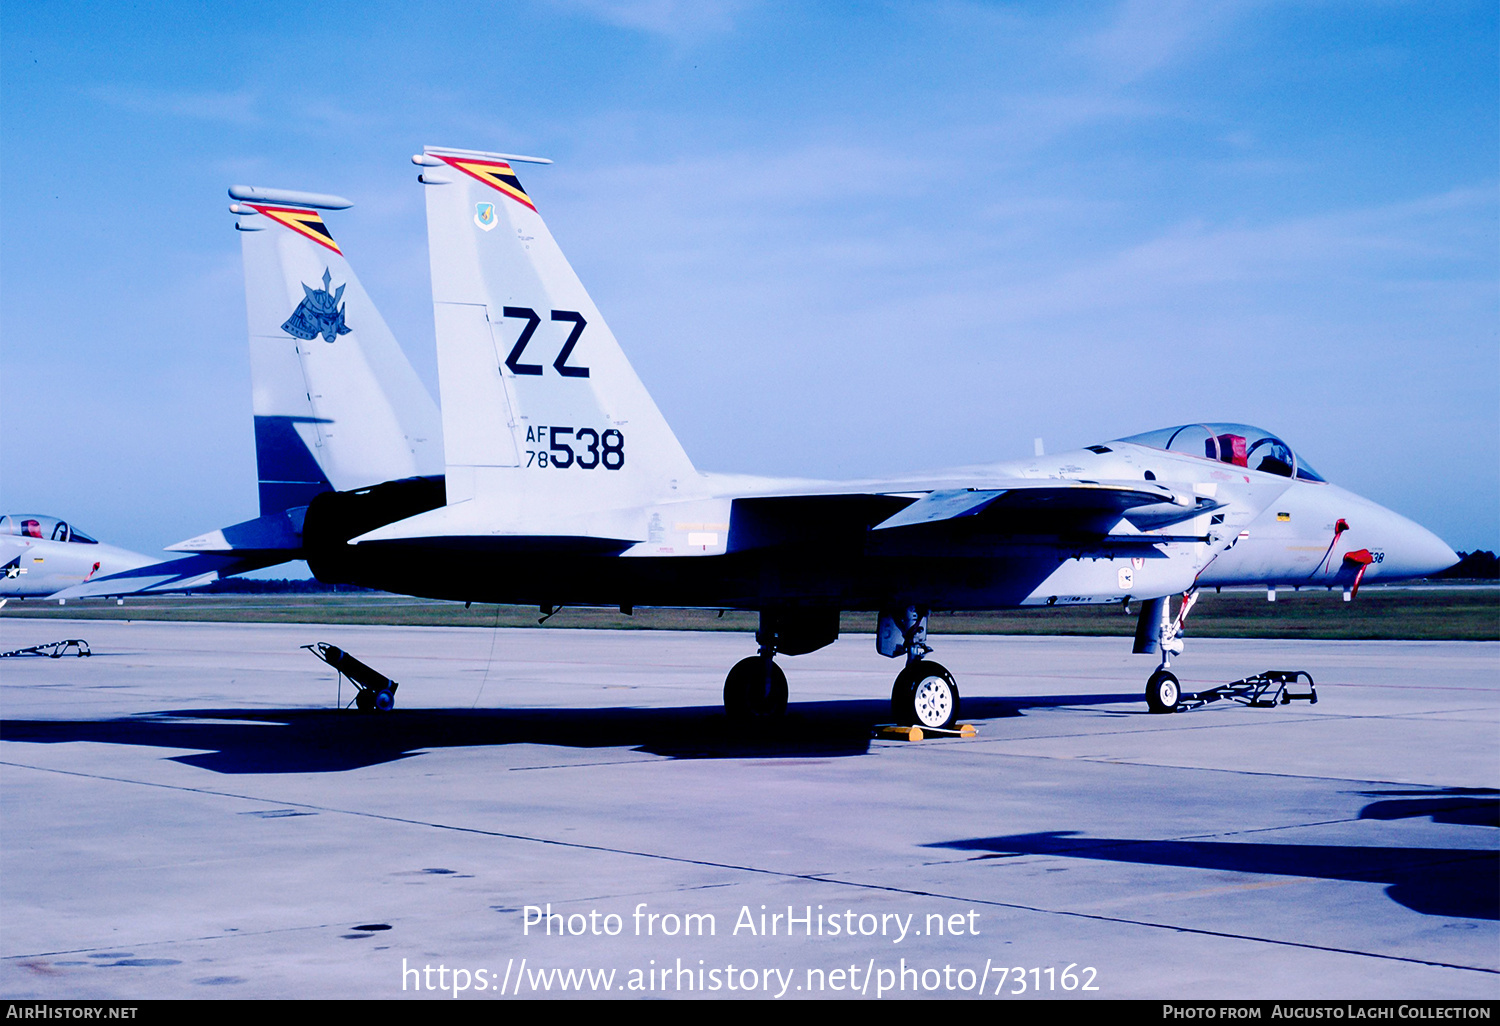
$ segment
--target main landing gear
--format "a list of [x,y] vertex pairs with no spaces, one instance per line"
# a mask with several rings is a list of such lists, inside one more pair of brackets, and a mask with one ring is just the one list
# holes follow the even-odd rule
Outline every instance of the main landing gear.
[[931,728],[950,728],[958,715],[959,692],[953,677],[946,668],[932,660],[918,658],[910,660],[897,677],[892,690],[892,714],[898,723],[908,723]]
[[774,650],[763,648],[761,654],[746,658],[735,664],[727,676],[724,689],[724,705],[726,713],[731,719],[745,720],[757,717],[780,716],[785,712],[788,696],[788,689],[785,673],[773,662]]
[[839,614],[836,609],[761,610],[759,631],[755,634],[760,653],[736,663],[725,680],[724,703],[726,714],[733,720],[779,717],[784,714],[788,697],[787,677],[774,662],[775,654],[800,655],[822,648],[838,638]]
[[950,728],[958,717],[960,700],[959,691],[953,677],[944,666],[925,657],[933,650],[926,643],[928,609],[912,606],[899,610],[883,610],[880,614],[877,636],[877,649],[881,654],[893,658],[904,654],[908,661],[895,680],[892,692],[892,714],[898,723],[934,728]]
[[[776,717],[784,714],[788,696],[786,676],[773,660],[777,654],[798,655],[814,651],[835,641],[838,635],[838,610],[763,610],[756,638],[760,652],[735,664],[726,678],[724,689],[725,714],[736,721]],[[931,728],[950,728],[959,714],[960,695],[952,675],[940,664],[925,657],[932,651],[926,643],[928,609],[914,606],[880,612],[876,649],[888,657],[907,656],[906,665],[896,678],[892,691],[892,713],[897,722]]]

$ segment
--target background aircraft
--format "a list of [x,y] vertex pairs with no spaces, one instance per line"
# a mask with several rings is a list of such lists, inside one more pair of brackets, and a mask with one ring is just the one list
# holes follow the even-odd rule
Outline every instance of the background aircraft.
[[48,596],[97,576],[104,576],[156,562],[151,557],[100,543],[63,520],[38,514],[12,514],[0,516],[0,567],[5,573],[0,579],[0,596],[21,598]]
[[[1143,601],[1135,650],[1163,654],[1145,692],[1152,710],[1171,711],[1178,696],[1168,659],[1182,649],[1182,624],[1199,586],[1233,584],[1346,586],[1429,574],[1455,562],[1453,550],[1413,522],[1326,482],[1283,439],[1246,425],[1209,424],[1167,429],[1051,456],[875,481],[778,480],[700,473],[694,468],[540,217],[512,164],[537,159],[430,147],[416,158],[426,190],[442,413],[442,475],[433,472],[430,429],[405,454],[391,431],[377,450],[411,475],[398,479],[374,459],[354,488],[334,480],[344,414],[317,406],[318,388],[309,384],[304,411],[278,412],[297,433],[281,432],[277,450],[309,457],[295,497],[308,505],[268,511],[266,462],[262,459],[262,519],[176,546],[194,552],[243,553],[273,537],[300,549],[318,578],[432,597],[540,605],[660,605],[759,610],[758,653],[736,664],[725,683],[725,706],[732,716],[781,713],[788,689],[774,656],[811,652],[837,639],[841,609],[875,613],[878,651],[907,660],[892,689],[897,719],[943,727],[957,715],[959,694],[951,673],[926,656],[928,611]],[[313,383],[320,360],[363,362],[353,299],[340,306],[350,274],[323,252],[282,279],[282,303],[258,314],[262,298],[277,295],[252,267],[253,244],[246,241],[252,347],[297,354],[279,375],[294,384],[298,369]],[[237,204],[241,229],[269,231],[280,258],[309,242],[338,254],[306,196],[301,210]],[[357,391],[334,376],[328,388],[355,416],[363,400],[408,415],[421,404],[378,394],[379,375],[366,375]],[[272,193],[245,189],[231,195],[274,201]],[[257,394],[266,362],[255,356]],[[1175,617],[1168,599],[1186,596]]]
[[112,596],[152,591],[185,590],[213,582],[221,574],[247,569],[240,561],[213,556],[160,559],[101,543],[59,518],[33,514],[0,515],[0,567],[5,571],[0,580],[1,598]]

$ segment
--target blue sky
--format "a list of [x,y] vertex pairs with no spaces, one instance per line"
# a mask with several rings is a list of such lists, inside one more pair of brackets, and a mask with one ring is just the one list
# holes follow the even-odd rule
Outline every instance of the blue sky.
[[232,182],[337,193],[357,202],[327,221],[422,376],[437,393],[422,196],[408,155],[429,144],[546,155],[557,165],[523,172],[524,183],[697,466],[708,470],[857,477],[1029,455],[1038,435],[1052,452],[1184,421],[1239,420],[1276,430],[1330,479],[1428,525],[1457,549],[1500,549],[1500,31],[1494,2],[1438,2],[782,3],[751,0],[524,0],[505,4],[5,4],[0,23],[0,506],[68,517],[100,538],[145,552],[257,513],[240,253],[224,189]]

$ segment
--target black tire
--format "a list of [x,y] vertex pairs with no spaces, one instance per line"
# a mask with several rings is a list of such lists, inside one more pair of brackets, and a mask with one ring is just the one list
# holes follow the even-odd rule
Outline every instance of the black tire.
[[356,708],[362,712],[373,712],[376,707],[375,693],[367,689],[359,691],[356,696],[355,701]]
[[1157,670],[1148,680],[1145,691],[1145,698],[1149,711],[1153,713],[1171,713],[1175,711],[1181,697],[1181,690],[1179,680],[1167,670]]
[[394,706],[395,701],[393,689],[386,689],[375,693],[373,706],[376,711],[390,711]]
[[919,660],[910,664],[897,676],[892,693],[892,713],[898,723],[933,728],[951,728],[959,715],[960,699],[959,691],[953,677],[942,665],[930,660]]
[[758,717],[778,717],[784,714],[788,698],[788,688],[785,675],[772,659],[760,656],[753,656],[742,660],[733,667],[727,676],[724,689],[724,703],[726,714],[733,720],[746,720]]

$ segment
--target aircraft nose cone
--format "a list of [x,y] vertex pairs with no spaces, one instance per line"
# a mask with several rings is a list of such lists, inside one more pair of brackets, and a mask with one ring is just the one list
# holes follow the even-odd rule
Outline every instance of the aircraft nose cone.
[[1326,486],[1319,496],[1323,504],[1317,508],[1319,516],[1326,517],[1326,522],[1345,524],[1346,531],[1340,550],[1351,555],[1363,550],[1370,554],[1367,578],[1388,581],[1429,577],[1458,563],[1458,556],[1442,539],[1420,524],[1370,500],[1332,486]]
[[1395,565],[1383,569],[1388,573],[1409,577],[1421,577],[1430,576],[1445,570],[1459,562],[1459,558],[1455,551],[1436,535],[1422,526],[1404,518],[1399,518],[1401,529],[1386,556],[1386,563]]
[[1450,568],[1459,562],[1459,557],[1455,551],[1437,536],[1424,528],[1417,528],[1423,537],[1416,542],[1412,559],[1422,566],[1424,574],[1429,576]]

